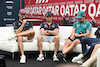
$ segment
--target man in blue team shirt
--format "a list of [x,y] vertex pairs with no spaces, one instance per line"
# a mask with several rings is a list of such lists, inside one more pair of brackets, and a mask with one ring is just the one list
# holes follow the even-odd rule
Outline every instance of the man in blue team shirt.
[[53,17],[52,13],[49,11],[45,14],[46,20],[46,22],[42,23],[41,22],[40,28],[41,36],[38,36],[38,46],[40,53],[38,58],[36,59],[39,61],[40,61],[44,60],[44,56],[42,50],[42,42],[46,41],[44,42],[51,42],[49,43],[54,42],[55,42],[55,51],[53,57],[53,61],[59,61],[56,55],[58,50],[59,44],[59,39],[60,39],[58,35],[59,31],[59,27],[58,24],[52,21]]

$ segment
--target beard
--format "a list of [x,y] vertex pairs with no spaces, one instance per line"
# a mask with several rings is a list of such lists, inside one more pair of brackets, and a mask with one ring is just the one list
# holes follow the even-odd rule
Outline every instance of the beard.
[[83,23],[83,21],[78,21],[81,23]]
[[46,22],[52,22],[52,20],[46,20]]

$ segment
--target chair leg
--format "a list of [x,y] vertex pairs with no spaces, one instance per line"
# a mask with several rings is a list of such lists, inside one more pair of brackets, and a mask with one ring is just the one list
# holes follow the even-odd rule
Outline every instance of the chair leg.
[[46,51],[44,51],[45,56],[44,54],[45,58],[46,56]]
[[12,53],[12,59],[14,59],[14,53]]

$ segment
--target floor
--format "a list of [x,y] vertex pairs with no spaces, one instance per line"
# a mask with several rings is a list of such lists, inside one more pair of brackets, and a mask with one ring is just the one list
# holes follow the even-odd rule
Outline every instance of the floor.
[[25,52],[25,54],[27,57],[27,63],[25,64],[20,64],[19,61],[20,57],[20,53],[15,53],[15,57],[13,60],[12,57],[11,53],[0,51],[1,56],[2,55],[5,55],[6,67],[79,67],[79,65],[77,64],[72,63],[71,60],[73,57],[78,55],[78,53],[68,53],[66,57],[67,63],[61,61],[57,62],[53,62],[52,60],[53,52],[47,52],[46,55],[45,60],[41,62],[37,61],[36,60],[37,56],[38,57],[39,52]]

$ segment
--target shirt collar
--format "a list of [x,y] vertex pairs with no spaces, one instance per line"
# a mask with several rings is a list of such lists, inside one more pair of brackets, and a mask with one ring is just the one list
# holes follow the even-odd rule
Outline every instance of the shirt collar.
[[[51,25],[55,23],[53,22],[52,22]],[[47,25],[47,22],[46,23]]]
[[[85,23],[87,22],[87,20],[84,22],[82,23]],[[78,23],[80,23],[79,20]]]

